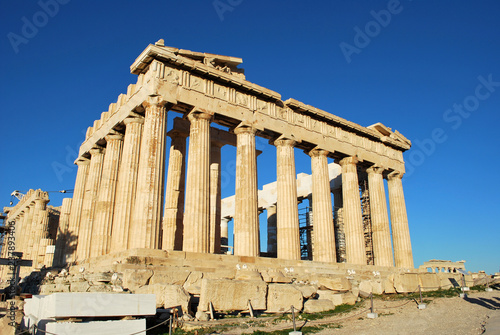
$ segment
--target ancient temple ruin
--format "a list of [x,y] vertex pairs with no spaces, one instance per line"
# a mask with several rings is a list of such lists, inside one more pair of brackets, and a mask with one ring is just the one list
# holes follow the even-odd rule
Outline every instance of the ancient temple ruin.
[[[131,66],[131,71],[138,79],[88,129],[76,162],[78,168],[73,197],[64,201],[58,230],[61,238],[41,233],[40,246],[23,245],[32,238],[20,238],[20,246],[28,257],[35,257],[37,266],[49,264],[42,246],[55,245],[53,265],[76,264],[101,256],[133,249],[156,249],[194,253],[219,254],[227,251],[227,220],[234,219],[234,255],[249,257],[269,256],[284,260],[300,260],[304,254],[301,237],[308,241],[307,258],[318,262],[368,265],[413,269],[413,259],[402,182],[405,169],[402,153],[412,146],[408,139],[380,123],[364,127],[293,99],[282,100],[280,94],[245,80],[240,58],[189,51],[165,46],[161,40],[143,51]],[[276,147],[277,180],[274,186],[275,199],[271,201],[258,190],[256,137],[264,138]],[[221,197],[221,148],[226,145],[236,146],[236,163],[235,192],[231,214],[226,213]],[[48,197],[35,190],[37,197],[20,203],[8,214],[8,218],[24,228],[33,213],[43,213]],[[310,159],[312,169],[307,194],[302,194],[295,168],[295,147],[304,150],[304,156],[296,159]],[[267,252],[262,253],[259,238],[259,214],[267,209],[269,219]],[[306,196],[309,200],[308,224],[301,231],[297,203]],[[167,127],[167,114],[170,110],[184,115]],[[334,159],[336,184],[333,188],[328,158]],[[388,209],[383,179],[387,179],[389,204]],[[166,151],[167,135],[171,138],[170,150]]]

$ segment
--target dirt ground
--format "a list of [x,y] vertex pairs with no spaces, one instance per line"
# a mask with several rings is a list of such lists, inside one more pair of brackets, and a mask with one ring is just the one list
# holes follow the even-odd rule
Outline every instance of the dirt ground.
[[[372,335],[381,334],[452,334],[456,335],[463,334],[483,334],[486,328],[486,334],[500,334],[500,328],[498,328],[500,317],[500,291],[496,290],[492,292],[471,292],[466,299],[458,297],[448,298],[428,298],[429,302],[426,309],[419,310],[415,301],[404,300],[396,301],[390,301],[374,300],[374,312],[378,314],[378,318],[372,319],[367,318],[369,301],[365,301],[363,306],[348,313],[329,317],[320,320],[310,321],[297,320],[297,330],[301,331],[301,327],[324,325],[332,326],[332,328],[326,328],[315,334],[368,334]],[[222,333],[229,335],[248,334],[258,330],[269,332],[276,330],[292,328],[291,321],[278,324],[269,323],[264,327],[252,326],[252,322],[246,322],[239,327],[228,330]],[[488,320],[492,321],[488,328]],[[333,328],[339,324],[341,328]],[[304,327],[304,334],[308,333]]]

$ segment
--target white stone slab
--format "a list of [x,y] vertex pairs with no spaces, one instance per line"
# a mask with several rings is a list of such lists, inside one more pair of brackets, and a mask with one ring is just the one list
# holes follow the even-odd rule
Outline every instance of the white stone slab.
[[76,334],[81,335],[124,335],[131,334],[143,331],[145,335],[146,323],[146,319],[138,319],[136,320],[124,320],[106,321],[84,322],[79,323],[69,322],[54,322],[46,324],[46,331],[60,335],[72,335]]
[[26,299],[25,312],[27,315],[31,315],[37,320],[52,318],[87,317],[102,317],[154,315],[156,312],[156,300],[154,294],[117,294],[95,293],[55,293],[47,296],[35,296],[31,299]]

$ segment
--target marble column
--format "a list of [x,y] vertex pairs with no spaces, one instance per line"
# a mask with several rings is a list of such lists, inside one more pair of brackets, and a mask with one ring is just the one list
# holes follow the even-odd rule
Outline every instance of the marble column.
[[164,214],[162,228],[163,228],[162,245],[162,250],[182,250],[183,234],[183,223],[184,199],[185,177],[186,134],[174,129],[166,134],[171,137],[171,142],[167,175]]
[[116,133],[105,136],[106,143],[106,151],[104,157],[100,187],[99,186],[98,200],[96,204],[95,221],[95,226],[93,234],[93,241],[90,254],[93,257],[107,254],[110,250],[112,225],[113,225],[113,215],[115,204],[117,180],[123,145],[123,134]]
[[301,259],[299,232],[299,225],[297,201],[297,193],[296,174],[294,154],[294,149],[295,141],[287,138],[279,138],[273,142],[277,149],[277,257],[282,259],[297,260]]
[[69,219],[72,201],[72,198],[64,198],[62,202],[57,233],[55,246],[54,263],[55,266],[61,266],[61,267],[66,265],[65,252],[68,248],[68,244],[71,242],[68,238]]
[[368,179],[368,185],[370,201],[370,207],[372,227],[372,234],[374,258],[374,265],[394,267],[389,221],[383,176],[383,168],[377,166],[373,166],[367,169]]
[[[24,239],[25,226],[24,224],[25,216],[25,212],[21,212],[15,221],[15,227],[16,231],[15,234],[16,238],[15,243],[15,247],[16,251],[25,252],[24,243],[23,245]],[[7,223],[9,220],[4,221]],[[5,249],[7,248],[2,248]]]
[[402,181],[403,174],[398,172],[394,172],[388,175],[388,185],[389,197],[391,220],[392,234],[394,249],[395,267],[414,269],[411,243],[408,222],[407,214],[403,190]]
[[361,209],[360,194],[357,170],[357,165],[358,161],[356,157],[347,157],[339,161],[341,167],[342,175],[343,203],[344,225],[347,263],[367,265],[367,261],[364,238],[364,233]]
[[267,253],[276,256],[277,252],[277,205],[272,205],[266,208],[267,214]]
[[159,248],[159,243],[160,226],[162,216],[164,176],[165,168],[165,150],[167,117],[167,113],[170,106],[166,106],[166,102],[162,100],[160,96],[151,97],[143,103],[145,110],[145,117],[143,133],[141,144],[138,171],[136,195],[133,215],[133,219],[130,224],[129,248]]
[[22,257],[25,257],[25,259],[34,259],[32,258],[32,254],[34,235],[34,231],[32,226],[35,206],[35,202],[33,202],[27,205],[27,207],[25,216],[26,216],[24,224],[25,226],[25,234],[24,239],[25,255]]
[[210,231],[210,239],[209,243],[210,253],[221,254],[221,229],[220,225],[221,221],[221,149],[224,144],[215,140],[211,140],[210,165],[210,206],[210,217],[209,221]]
[[188,154],[188,162],[186,182],[186,200],[184,216],[184,228],[183,251],[209,253],[209,208],[210,190],[209,186],[210,170],[210,123],[213,115],[195,110],[188,115],[188,119],[190,122],[190,134]]
[[47,246],[53,245],[53,241],[50,237],[49,226],[49,212],[47,208],[43,209],[45,210],[40,211],[39,217],[40,225],[40,237],[38,247],[38,267],[42,267],[44,265],[47,267],[52,266],[53,258],[53,253],[49,255],[52,257],[48,258],[46,256]]
[[88,175],[85,185],[85,193],[81,213],[81,218],[79,227],[77,251],[77,261],[82,261],[90,257],[90,250],[92,243],[94,220],[94,216],[100,183],[101,181],[102,167],[104,159],[104,149],[100,147],[89,150],[91,157]]
[[337,261],[343,263],[346,259],[346,254],[345,237],[343,217],[343,209],[342,188],[339,188],[332,191],[334,200],[334,217],[335,225],[334,223],[336,241]]
[[115,252],[129,249],[129,241],[130,223],[132,219],[132,213],[135,203],[135,197],[137,186],[137,177],[139,162],[140,147],[143,130],[144,118],[140,117],[132,117],[124,119],[125,129],[125,133],[123,141],[123,147],[120,164],[118,172],[118,179],[116,189],[115,205],[113,215],[113,221],[110,252]]
[[34,202],[35,202],[34,213],[32,219],[31,234],[31,238],[33,242],[31,252],[34,268],[38,266],[38,260],[40,244],[41,239],[42,235],[43,221],[46,208],[47,200],[43,199],[35,199]]
[[336,262],[336,256],[335,237],[333,217],[331,197],[329,176],[327,156],[328,151],[315,149],[308,153],[311,157],[312,179],[312,194],[313,200],[312,205],[314,216],[314,222],[313,226],[314,232],[314,243],[313,260],[324,262]]
[[78,167],[76,179],[71,206],[67,236],[67,241],[64,251],[66,262],[70,263],[76,261],[76,253],[78,241],[78,237],[85,191],[85,187],[90,164],[90,160],[86,159],[77,161],[76,163]]
[[226,253],[228,250],[228,242],[229,244],[228,237],[228,224],[231,219],[232,218],[221,218],[221,225],[220,223],[221,231],[221,251],[222,253]]
[[234,254],[242,256],[259,256],[260,247],[259,238],[258,196],[257,171],[257,163],[255,137],[256,130],[250,126],[241,124],[233,131],[237,136],[236,178],[235,183],[235,205],[234,228]]

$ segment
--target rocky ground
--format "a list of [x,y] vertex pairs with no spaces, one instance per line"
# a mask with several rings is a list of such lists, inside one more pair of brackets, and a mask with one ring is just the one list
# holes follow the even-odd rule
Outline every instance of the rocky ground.
[[[471,292],[466,300],[460,297],[442,298],[427,298],[428,302],[426,309],[419,310],[415,301],[409,300],[383,301],[378,299],[374,300],[374,308],[379,317],[375,319],[367,319],[369,301],[365,301],[361,306],[346,313],[311,321],[297,320],[297,330],[302,330],[304,334],[314,333],[319,334],[412,334],[483,334],[486,325],[487,334],[500,334],[500,329],[494,326],[500,318],[500,291],[496,290],[492,292]],[[255,331],[270,332],[292,328],[292,323],[288,320],[277,321],[270,319],[262,322],[251,322],[247,319],[240,319],[239,326],[234,325],[236,320],[216,321],[216,328],[231,324],[230,328],[218,333],[230,335],[245,334],[251,334]],[[207,326],[215,327],[214,321],[203,324]],[[489,329],[487,323],[491,319],[491,326],[496,328]],[[317,328],[312,331],[310,327]]]

